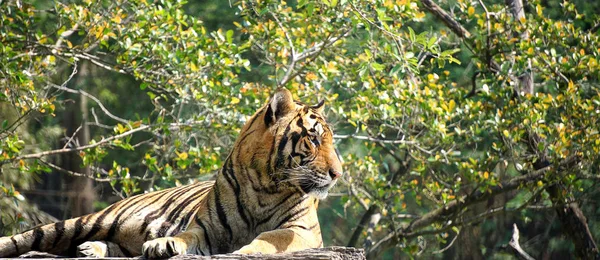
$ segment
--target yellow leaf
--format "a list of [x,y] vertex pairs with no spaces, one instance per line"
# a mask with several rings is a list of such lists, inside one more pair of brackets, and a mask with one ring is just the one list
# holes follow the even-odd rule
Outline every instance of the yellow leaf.
[[593,57],[591,57],[588,61],[588,67],[593,68],[597,66],[598,64],[597,60]]
[[542,16],[543,13],[542,12],[543,8],[542,10],[542,5],[541,7],[538,3],[538,5],[536,5],[536,11],[538,15],[538,16]]
[[526,18],[525,17],[521,17],[520,20],[521,23],[525,23],[526,22]]
[[425,13],[423,12],[418,12],[415,14],[415,18],[417,19],[421,19],[425,17]]
[[470,16],[474,14],[475,10],[473,6],[470,6],[468,9],[468,15]]
[[239,103],[240,101],[240,99],[236,97],[233,97],[231,100],[231,104],[234,105]]
[[184,160],[188,158],[188,154],[185,152],[181,153],[178,153],[178,158]]
[[121,18],[119,14],[118,14],[111,20],[116,23],[121,23]]

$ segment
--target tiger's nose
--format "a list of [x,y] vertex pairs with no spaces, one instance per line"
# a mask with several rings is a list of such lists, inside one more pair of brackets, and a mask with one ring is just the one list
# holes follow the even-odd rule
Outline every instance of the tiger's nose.
[[332,179],[333,180],[337,179],[338,178],[343,174],[339,172],[332,169],[329,169],[329,175]]

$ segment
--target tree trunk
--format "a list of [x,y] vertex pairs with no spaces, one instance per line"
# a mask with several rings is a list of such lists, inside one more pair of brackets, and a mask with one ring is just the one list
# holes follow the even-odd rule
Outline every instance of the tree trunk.
[[[73,100],[79,100],[78,104],[69,103],[65,109],[65,117],[66,137],[73,137],[70,146],[80,146],[88,144],[90,139],[89,127],[85,124],[88,120],[87,103],[87,98],[82,95],[73,96]],[[94,212],[93,203],[96,198],[92,180],[84,177],[66,176],[67,186],[65,188],[69,191],[73,192],[68,201],[68,209],[70,217],[82,216]],[[78,153],[67,153],[63,155],[63,168],[71,171],[78,172],[87,175],[91,175],[89,167],[82,167],[82,161]],[[82,63],[73,83],[73,89],[77,89],[82,87],[89,73],[89,67],[86,63]]]

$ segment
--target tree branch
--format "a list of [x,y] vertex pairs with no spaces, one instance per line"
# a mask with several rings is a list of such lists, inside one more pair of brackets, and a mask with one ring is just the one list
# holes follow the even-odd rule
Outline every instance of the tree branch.
[[541,179],[551,170],[558,170],[572,165],[578,162],[578,158],[573,156],[566,159],[555,167],[552,164],[545,167],[517,177],[501,183],[497,186],[491,187],[486,191],[483,192],[478,190],[470,195],[466,195],[449,202],[445,205],[426,214],[419,218],[414,220],[411,224],[404,228],[401,228],[388,235],[375,244],[372,249],[367,252],[368,259],[376,259],[382,252],[391,247],[400,241],[420,235],[431,233],[435,234],[441,232],[437,230],[433,231],[424,231],[417,233],[413,231],[426,227],[435,222],[442,221],[453,214],[469,206],[487,199],[494,196],[499,195],[518,188],[523,185],[529,184]]
[[471,35],[468,30],[467,30],[450,15],[444,10],[432,1],[430,0],[422,0],[420,1],[427,10],[433,14],[439,19],[458,36],[461,38],[469,38]]
[[316,57],[320,53],[326,48],[331,46],[338,41],[348,36],[351,30],[349,29],[344,32],[338,36],[326,39],[326,40],[320,43],[316,44],[312,47],[307,49],[302,53],[298,54],[293,53],[292,58],[288,67],[286,73],[279,83],[278,81],[278,86],[282,86],[286,84],[301,72],[301,70],[299,70],[294,73],[295,67],[296,64],[308,58]]
[[509,244],[516,252],[518,257],[522,259],[531,260],[535,260],[534,258],[530,256],[527,252],[522,249],[519,243],[519,231],[516,224],[513,224],[513,233],[512,238]]
[[362,232],[367,225],[371,217],[379,212],[379,207],[376,205],[371,205],[368,209],[363,215],[352,235],[347,245],[349,247],[356,247],[358,243],[358,239],[359,239],[362,233]]

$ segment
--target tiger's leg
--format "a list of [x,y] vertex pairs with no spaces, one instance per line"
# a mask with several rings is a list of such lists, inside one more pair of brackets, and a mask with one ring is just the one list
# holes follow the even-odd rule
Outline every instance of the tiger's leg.
[[261,253],[268,254],[297,251],[311,248],[315,248],[322,247],[322,238],[318,226],[312,228],[300,227],[295,227],[275,230],[262,233],[249,244],[232,253],[241,254]]
[[127,257],[122,251],[119,245],[115,243],[108,241],[89,241],[84,243],[83,243],[77,247],[77,251],[76,253],[77,257],[90,257],[94,258],[115,257]]
[[159,238],[145,242],[142,247],[142,255],[146,258],[150,259],[159,258],[165,258],[177,255],[190,254],[209,255],[209,252],[204,244],[204,230],[198,227],[192,227],[184,232],[180,233],[173,237],[165,237]]

